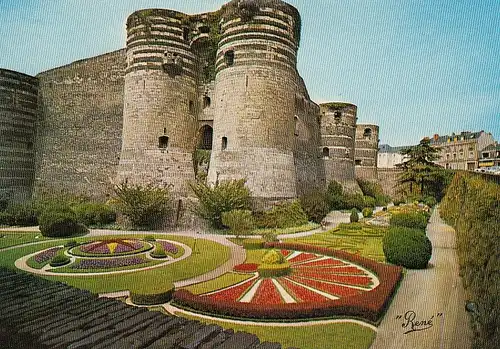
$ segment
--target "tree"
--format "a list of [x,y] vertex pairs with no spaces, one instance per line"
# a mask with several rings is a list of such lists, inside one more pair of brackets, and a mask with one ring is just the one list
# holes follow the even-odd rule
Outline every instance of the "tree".
[[235,234],[238,239],[242,235],[249,235],[255,228],[255,224],[254,219],[250,210],[234,210],[222,213],[222,223],[226,226],[230,228],[231,232]]
[[423,195],[427,193],[425,189],[437,186],[435,182],[440,180],[440,176],[436,175],[442,167],[432,162],[439,158],[440,148],[431,146],[429,138],[423,138],[418,145],[403,149],[400,153],[407,158],[407,160],[395,166],[402,169],[403,173],[398,177],[398,184],[401,185],[409,184],[410,195],[414,193],[414,184],[419,185],[421,194]]

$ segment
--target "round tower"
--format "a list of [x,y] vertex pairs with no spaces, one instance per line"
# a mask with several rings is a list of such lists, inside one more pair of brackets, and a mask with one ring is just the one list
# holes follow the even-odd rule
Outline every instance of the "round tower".
[[223,6],[220,24],[221,34],[217,52],[215,85],[214,140],[208,179],[211,183],[221,180],[237,178],[246,178],[253,197],[264,202],[296,197],[296,178],[293,153],[293,147],[295,128],[295,93],[297,88],[298,74],[296,70],[296,60],[300,31],[300,16],[295,8],[281,1],[269,0],[235,0]]
[[374,124],[358,124],[356,128],[355,153],[355,174],[357,178],[373,181],[377,181],[378,178],[377,173],[377,161],[379,137],[379,126]]
[[129,16],[127,22],[127,66],[124,81],[124,106],[122,147],[117,180],[141,184],[150,183],[163,186],[170,186],[175,194],[184,195],[188,192],[186,180],[194,179],[194,172],[192,162],[192,153],[195,146],[197,102],[196,79],[196,60],[190,49],[190,27],[183,22],[188,16],[175,11],[159,9],[151,9],[138,11]]
[[350,103],[338,102],[320,104],[321,118],[321,148],[319,152],[322,156],[325,172],[326,185],[333,180],[342,184],[344,188],[350,191],[357,191],[359,188],[355,180],[355,167],[354,163],[355,149],[356,122],[357,118],[357,106]]
[[3,151],[0,155],[0,199],[6,198],[12,201],[20,201],[30,198],[34,177],[34,140],[38,103],[38,79],[22,73],[4,69],[0,69],[0,147]]

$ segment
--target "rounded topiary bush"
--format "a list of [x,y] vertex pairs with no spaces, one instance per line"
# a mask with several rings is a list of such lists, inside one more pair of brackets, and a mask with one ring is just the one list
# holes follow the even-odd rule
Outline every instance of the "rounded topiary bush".
[[409,269],[422,269],[426,268],[432,254],[432,246],[430,241],[422,230],[404,227],[391,227],[383,240],[383,249],[386,261],[392,264],[399,265]]
[[47,210],[42,213],[39,218],[40,230],[43,236],[48,237],[64,237],[74,235],[84,234],[88,232],[88,229],[77,221],[75,214],[69,210]]
[[148,285],[148,290],[130,290],[130,298],[133,303],[139,305],[156,305],[166,303],[170,301],[174,292],[175,288],[173,283],[161,283],[163,284]]
[[390,222],[390,226],[396,226],[412,228],[423,230],[425,230],[428,223],[429,216],[423,212],[410,212],[406,213],[395,213],[391,215]]
[[63,253],[59,253],[55,256],[54,256],[50,262],[50,266],[53,267],[57,267],[62,266],[67,264],[71,261],[70,258]]
[[351,210],[350,218],[350,222],[353,223],[353,222],[357,222],[359,221],[359,217],[357,209],[355,209],[355,208]]
[[362,210],[363,217],[368,218],[373,216],[373,209],[369,207],[367,207]]

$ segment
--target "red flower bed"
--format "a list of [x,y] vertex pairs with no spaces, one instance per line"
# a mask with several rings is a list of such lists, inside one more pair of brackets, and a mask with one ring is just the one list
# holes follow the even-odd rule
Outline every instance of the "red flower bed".
[[[267,243],[265,247],[270,248],[305,251],[338,258],[358,264],[376,274],[381,283],[374,289],[334,300],[320,301],[312,298],[308,301],[298,303],[266,304],[242,303],[237,301],[237,296],[230,300],[226,298],[219,298],[216,293],[211,296],[198,296],[184,290],[179,290],[174,293],[174,303],[179,306],[201,311],[234,317],[243,318],[272,319],[298,319],[320,317],[326,317],[336,315],[360,317],[372,322],[377,322],[382,315],[402,275],[402,267],[379,263],[360,256],[353,255],[343,251],[337,251],[321,247],[301,244],[283,243]],[[314,282],[313,287],[328,293],[350,292],[359,291],[345,287],[293,276],[299,282],[306,285]],[[307,298],[306,294],[311,295],[296,285],[279,279],[280,282],[289,293],[298,299]],[[240,290],[239,296],[252,285],[255,280],[246,281],[246,290]],[[232,290],[228,289],[221,292]]]
[[304,253],[300,253],[300,254],[288,260],[291,264],[293,264],[306,261],[308,260],[317,259],[318,257],[318,256],[314,254]]
[[350,275],[355,274],[362,275],[366,275],[365,271],[355,266],[337,267],[333,266],[331,267],[325,266],[327,267],[318,267],[314,268],[308,267],[303,267],[300,265],[293,268],[297,272],[313,272],[319,274],[348,274]]
[[311,267],[319,267],[334,266],[338,266],[345,265],[347,264],[339,260],[333,259],[324,259],[326,260],[313,261],[305,263],[303,263],[298,266],[296,266],[296,268]]
[[313,271],[307,272],[298,271],[294,271],[293,275],[301,277],[333,282],[339,283],[356,286],[368,286],[373,283],[370,277],[364,276],[339,275],[328,273],[318,273]]
[[258,279],[251,279],[237,286],[225,289],[221,291],[211,294],[204,296],[205,297],[215,301],[225,302],[228,301],[237,301]]
[[330,294],[334,296],[343,297],[347,297],[359,294],[359,293],[364,292],[359,290],[339,285],[337,285],[325,282],[319,280],[315,280],[298,276],[290,276],[289,279],[291,280]]
[[286,257],[291,254],[292,251],[284,249],[280,249],[282,250],[280,251],[284,257]]
[[291,282],[286,278],[282,277],[278,279],[278,281],[292,297],[298,301],[307,302],[324,302],[329,300],[328,298],[318,293],[312,291],[304,287]]
[[278,290],[273,282],[271,278],[264,278],[260,284],[251,302],[252,303],[263,305],[276,304],[280,304],[284,303],[284,302]]
[[256,272],[258,267],[258,264],[254,263],[243,263],[245,264],[240,264],[235,266],[233,269],[233,270],[237,272],[250,273]]

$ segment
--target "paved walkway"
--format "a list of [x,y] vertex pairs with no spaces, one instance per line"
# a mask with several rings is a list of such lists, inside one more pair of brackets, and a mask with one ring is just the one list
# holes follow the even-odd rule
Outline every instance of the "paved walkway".
[[[408,270],[391,305],[378,329],[378,334],[370,349],[471,349],[471,333],[468,316],[465,311],[465,299],[463,287],[458,273],[459,269],[455,247],[455,231],[443,222],[439,216],[438,209],[434,209],[426,232],[433,245],[433,253],[430,262],[430,267],[424,270]],[[413,326],[407,321],[412,319],[414,332],[405,333]],[[425,321],[425,324],[421,323],[417,325],[416,321]]]

